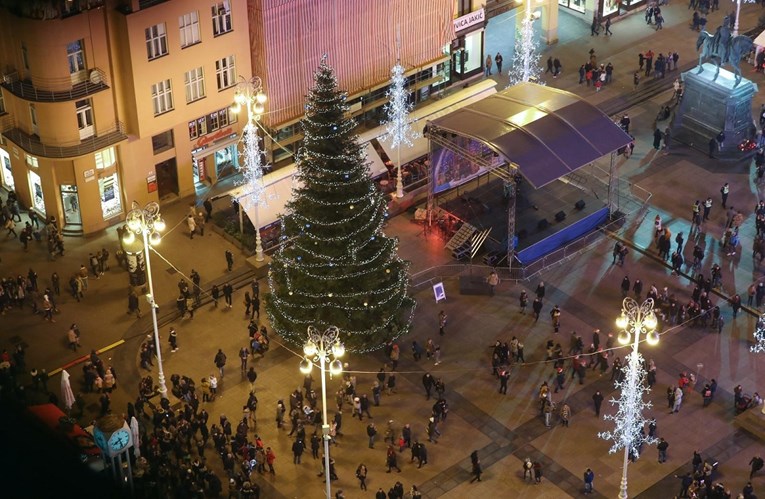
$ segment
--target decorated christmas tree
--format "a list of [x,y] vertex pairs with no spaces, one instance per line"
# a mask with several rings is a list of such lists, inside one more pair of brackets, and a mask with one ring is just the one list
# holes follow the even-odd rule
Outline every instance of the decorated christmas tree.
[[416,303],[408,296],[408,264],[397,256],[397,240],[386,236],[382,231],[387,219],[386,201],[371,181],[364,152],[353,132],[355,122],[347,116],[346,94],[340,90],[333,70],[324,57],[314,76],[314,85],[307,97],[303,122],[304,145],[297,158],[297,170],[293,198],[286,204],[287,214],[283,216],[282,246],[273,257],[269,274],[270,292],[266,299],[266,310],[275,332],[296,344],[303,345],[309,324],[322,330],[336,325],[347,349],[358,352],[369,351],[381,347],[389,340],[409,332]]

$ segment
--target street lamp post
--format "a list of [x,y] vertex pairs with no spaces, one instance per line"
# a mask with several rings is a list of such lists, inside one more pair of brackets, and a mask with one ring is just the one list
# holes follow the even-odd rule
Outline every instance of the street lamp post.
[[642,415],[640,414],[643,389],[638,385],[642,381],[639,374],[641,370],[638,350],[641,334],[645,335],[646,342],[651,345],[657,344],[659,340],[659,335],[656,331],[657,320],[653,311],[654,301],[650,298],[641,304],[628,297],[623,300],[622,312],[616,323],[621,330],[618,336],[618,341],[622,344],[627,346],[632,338],[632,352],[629,359],[626,381],[622,389],[626,391],[626,398],[624,393],[622,399],[627,402],[623,408],[625,421],[623,422],[626,429],[621,435],[624,440],[624,451],[622,476],[618,499],[628,499],[627,484],[627,474],[630,449],[633,447],[637,432],[642,426]]
[[[321,373],[322,407],[322,432],[324,444],[324,460],[326,491],[326,498],[331,499],[331,487],[329,445],[330,436],[327,409],[326,371],[328,363],[331,376],[341,374],[343,367],[339,358],[343,356],[345,349],[339,338],[339,329],[334,326],[328,327],[323,333],[314,327],[309,325],[307,333],[308,338],[304,346],[305,357],[300,364],[300,370],[305,374],[309,374],[314,363],[318,361]],[[330,362],[330,356],[335,358]]]
[[[739,35],[739,19],[742,0],[733,0],[736,5],[735,17],[733,29],[733,36]],[[757,0],[743,0],[743,3],[755,3]]]
[[160,208],[158,202],[151,202],[142,208],[134,201],[131,208],[126,217],[126,223],[127,229],[123,236],[123,242],[127,245],[136,244],[136,235],[140,235],[144,254],[148,287],[148,293],[147,298],[151,308],[154,339],[158,364],[158,380],[161,399],[167,399],[167,390],[163,368],[157,318],[157,306],[154,295],[150,259],[150,246],[157,246],[161,240],[160,232],[164,231],[166,226],[164,221],[160,216]]
[[255,218],[254,223],[256,231],[256,252],[255,259],[260,262],[264,260],[264,255],[261,238],[259,219],[259,206],[263,190],[262,179],[263,175],[262,154],[259,144],[256,121],[259,121],[265,110],[264,105],[267,99],[263,90],[262,81],[259,77],[255,76],[248,80],[240,76],[240,81],[237,85],[237,90],[235,96],[235,102],[231,109],[235,113],[239,113],[243,105],[247,108],[247,123],[243,132],[245,161],[244,176],[244,191],[238,199],[239,204],[240,230],[243,234],[243,224],[241,206],[242,201],[249,203],[254,207]]

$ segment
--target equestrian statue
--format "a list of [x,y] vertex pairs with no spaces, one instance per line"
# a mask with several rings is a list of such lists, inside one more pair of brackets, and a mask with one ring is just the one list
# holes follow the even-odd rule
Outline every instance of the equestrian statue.
[[740,83],[742,76],[739,65],[742,58],[748,54],[753,48],[753,42],[750,37],[742,35],[733,36],[730,27],[731,21],[730,17],[726,16],[722,25],[718,27],[714,35],[704,30],[700,32],[696,45],[697,51],[701,49],[697,74],[703,73],[702,63],[706,60],[713,59],[716,64],[716,71],[712,82],[717,79],[722,65],[728,64],[732,66],[735,76],[735,82],[734,87]]

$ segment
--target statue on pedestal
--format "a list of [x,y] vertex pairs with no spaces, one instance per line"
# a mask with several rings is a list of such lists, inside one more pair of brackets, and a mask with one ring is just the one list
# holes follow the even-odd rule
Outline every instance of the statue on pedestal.
[[747,55],[753,48],[753,42],[750,37],[742,35],[733,36],[730,27],[731,22],[730,17],[726,16],[722,26],[718,27],[714,35],[704,30],[700,32],[696,45],[697,51],[701,49],[697,74],[701,74],[703,70],[703,62],[708,59],[715,61],[717,70],[712,81],[716,80],[719,74],[721,66],[728,64],[732,66],[735,76],[735,88],[741,81],[742,75],[739,64],[743,57]]

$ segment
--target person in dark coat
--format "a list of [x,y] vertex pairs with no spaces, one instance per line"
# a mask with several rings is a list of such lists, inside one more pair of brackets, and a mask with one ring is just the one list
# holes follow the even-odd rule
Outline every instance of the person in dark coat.
[[661,144],[663,139],[663,133],[657,128],[656,128],[653,135],[653,146],[655,150],[659,150],[661,148]]

